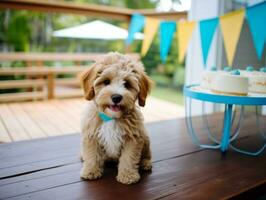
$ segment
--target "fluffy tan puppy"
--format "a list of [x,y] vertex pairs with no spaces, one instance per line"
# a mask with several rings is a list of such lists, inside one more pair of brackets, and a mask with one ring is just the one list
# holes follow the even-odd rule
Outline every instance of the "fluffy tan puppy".
[[85,98],[89,101],[82,118],[82,151],[81,155],[83,160],[83,166],[81,172],[81,178],[92,180],[100,178],[103,174],[105,160],[118,160],[118,174],[116,180],[124,184],[132,184],[140,181],[139,169],[147,170],[151,170],[152,166],[151,161],[151,155],[149,138],[143,123],[143,118],[136,101],[138,101],[139,106],[144,106],[146,98],[151,88],[151,81],[145,73],[143,65],[129,57],[118,53],[111,52],[95,63],[86,71],[82,75],[81,79],[85,94]]

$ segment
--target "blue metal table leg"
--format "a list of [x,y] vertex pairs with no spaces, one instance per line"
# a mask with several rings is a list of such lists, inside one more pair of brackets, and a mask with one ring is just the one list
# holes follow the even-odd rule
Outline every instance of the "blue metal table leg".
[[224,120],[224,126],[222,139],[221,144],[221,150],[222,152],[226,152],[227,151],[230,140],[231,123],[232,113],[232,104],[227,104],[229,105],[225,105]]
[[262,128],[260,119],[259,114],[258,106],[255,107],[256,111],[256,118],[257,126],[261,135],[262,136],[265,141],[266,139],[266,134],[265,130],[264,132]]
[[193,127],[192,122],[191,105],[191,98],[188,98],[189,102],[188,106],[187,103],[187,98],[185,98],[185,103],[186,119],[186,124],[188,129],[188,133],[189,133],[192,139],[192,140],[194,143],[202,148],[215,149],[219,149],[221,147],[220,144],[215,145],[211,145],[201,144],[198,137],[197,136]]

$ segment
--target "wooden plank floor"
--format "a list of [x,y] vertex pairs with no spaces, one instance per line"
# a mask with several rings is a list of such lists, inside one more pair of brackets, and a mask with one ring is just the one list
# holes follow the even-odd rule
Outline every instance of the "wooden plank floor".
[[[76,99],[55,100],[47,101],[15,103],[10,103],[0,104],[0,142],[6,142],[26,140],[52,136],[65,135],[79,132],[80,128],[80,114],[86,102],[84,99],[78,98]],[[150,97],[147,101],[146,106],[142,109],[144,116],[146,122],[151,122],[176,118],[184,116],[184,108],[175,104],[160,100],[156,98]]]
[[[266,152],[258,157],[250,157],[231,151],[222,156],[220,152],[215,150],[206,150],[200,149],[194,145],[188,135],[183,119],[152,123],[148,123],[147,127],[150,134],[153,157],[153,169],[151,173],[141,172],[141,181],[135,185],[125,186],[115,181],[117,170],[115,165],[106,165],[103,177],[95,181],[83,181],[79,176],[81,165],[78,155],[80,150],[80,138],[78,134],[20,142],[9,143],[0,145],[0,199],[22,200],[27,199],[49,200],[60,199],[68,200],[83,199],[146,199],[211,199],[266,199]],[[264,142],[257,135],[258,131],[253,117],[247,116],[241,132],[241,137],[235,145],[247,149],[255,149]],[[222,115],[212,115],[209,119],[212,132],[220,132],[222,127],[218,125],[223,121]],[[194,118],[195,129],[199,134],[201,141],[207,142],[206,133],[199,118]]]

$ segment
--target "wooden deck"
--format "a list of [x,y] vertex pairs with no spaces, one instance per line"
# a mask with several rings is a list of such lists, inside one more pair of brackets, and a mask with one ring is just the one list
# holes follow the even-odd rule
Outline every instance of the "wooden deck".
[[[4,142],[17,141],[63,135],[80,132],[80,114],[86,102],[84,99],[78,98],[79,99],[57,100],[41,101],[35,102],[13,103],[0,104],[0,142]],[[174,104],[151,97],[147,100],[147,104],[143,110],[144,117],[146,122],[165,120],[176,118],[184,116],[184,111],[182,106],[178,106]]]
[[[146,124],[150,134],[153,157],[153,171],[149,173],[141,172],[141,182],[131,186],[125,186],[115,181],[117,170],[115,165],[107,165],[103,177],[96,181],[84,181],[80,179],[79,174],[81,163],[78,157],[80,149],[80,138],[78,134],[21,142],[8,143],[0,145],[0,199],[18,200],[29,199],[49,200],[60,199],[68,200],[83,199],[117,199],[135,199],[202,199],[266,199],[266,154],[256,157],[250,157],[230,151],[222,157],[220,151],[199,149],[191,141],[186,130],[184,119]],[[254,136],[257,132],[254,118],[247,116],[240,138],[236,144],[240,147],[250,149],[256,148],[262,142]],[[212,131],[217,132],[222,131],[219,125],[223,120],[221,114],[209,117]],[[200,132],[200,139],[206,142],[207,138],[200,119],[194,118],[195,129]],[[35,112],[43,112],[35,110]]]

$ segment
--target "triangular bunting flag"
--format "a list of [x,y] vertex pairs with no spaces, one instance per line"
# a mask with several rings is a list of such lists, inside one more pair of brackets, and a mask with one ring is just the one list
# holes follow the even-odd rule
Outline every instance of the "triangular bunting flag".
[[144,31],[144,37],[142,45],[141,54],[143,56],[145,56],[150,46],[157,31],[159,24],[160,21],[158,19],[152,18],[147,17],[146,19]]
[[165,62],[170,48],[174,33],[176,30],[176,22],[170,21],[166,22],[161,22],[160,27],[160,55],[163,62]]
[[212,18],[214,19],[204,20],[200,21],[199,23],[200,31],[201,41],[201,45],[203,56],[204,65],[206,66],[207,59],[210,46],[216,29],[218,22],[218,18]]
[[143,15],[137,14],[133,14],[133,16],[132,16],[129,28],[128,35],[126,42],[126,45],[128,45],[132,43],[133,42],[135,33],[140,32],[142,30],[145,23],[145,17]]
[[195,22],[178,22],[177,36],[178,40],[178,49],[179,55],[178,53],[179,58],[179,62],[182,62],[185,56],[186,50],[188,46],[188,44],[190,40],[192,33],[196,24]]
[[242,28],[245,13],[245,9],[242,9],[226,14],[225,15],[220,17],[220,21],[221,29],[223,37],[225,49],[229,66],[232,66],[234,56],[236,48],[240,35]]
[[262,57],[262,55],[264,47],[266,40],[266,2],[263,2],[263,3],[255,5],[256,6],[249,7],[246,9],[246,13],[247,19],[250,29],[255,47],[258,57],[260,60]]

